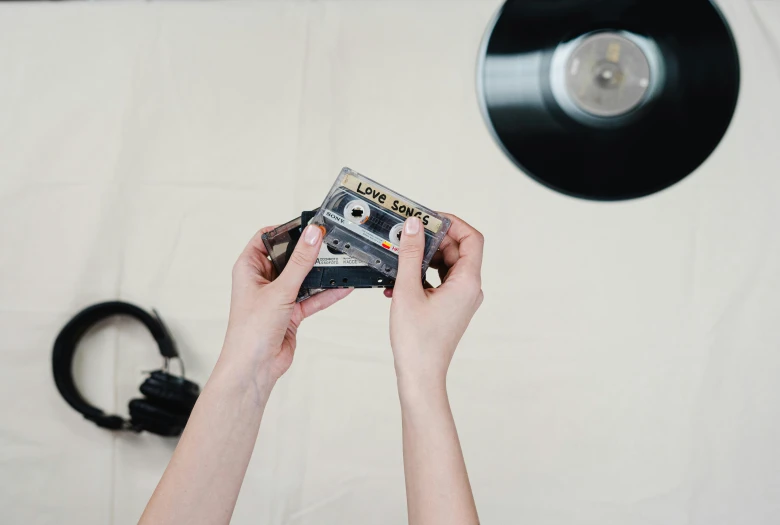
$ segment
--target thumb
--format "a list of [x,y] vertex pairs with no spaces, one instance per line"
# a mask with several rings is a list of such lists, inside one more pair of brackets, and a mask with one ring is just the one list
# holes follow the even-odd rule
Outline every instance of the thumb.
[[317,259],[322,241],[322,231],[320,227],[313,225],[309,225],[304,230],[299,240],[284,269],[275,282],[284,295],[288,295],[292,297],[296,296],[307,274],[311,271]]
[[416,217],[411,217],[406,220],[401,238],[399,256],[399,265],[395,285],[395,293],[400,292],[404,294],[423,294],[422,275],[422,263],[425,247],[425,237],[420,219]]

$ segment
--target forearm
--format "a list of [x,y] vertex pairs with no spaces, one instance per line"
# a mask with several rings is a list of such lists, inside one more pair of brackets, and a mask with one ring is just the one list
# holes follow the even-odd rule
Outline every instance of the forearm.
[[409,525],[478,525],[478,517],[452,413],[450,408],[444,381],[431,383],[417,382],[413,384],[399,380],[399,390],[402,412],[404,462],[409,520]]
[[238,357],[228,357],[224,351],[193,411],[186,428],[170,462],[141,519],[139,524],[228,524],[256,441],[262,416],[272,385],[257,384],[257,375],[251,363],[244,362]]

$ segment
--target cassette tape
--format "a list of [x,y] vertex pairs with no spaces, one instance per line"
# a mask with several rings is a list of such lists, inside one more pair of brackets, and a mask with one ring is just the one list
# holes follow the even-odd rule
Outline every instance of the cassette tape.
[[[262,239],[277,274],[281,274],[289,259],[300,237],[302,230],[302,226],[301,217],[298,217],[262,235]],[[300,302],[325,290],[323,289],[309,288],[302,286],[296,299],[296,302]]]
[[[347,287],[356,288],[374,288],[378,287],[389,288],[393,287],[395,280],[373,269],[363,262],[328,245],[323,242],[315,265],[305,279],[302,286],[311,289],[322,289]],[[317,210],[310,212],[304,212],[301,216],[301,232],[316,214]]]
[[[304,280],[297,298],[298,303],[329,288],[373,288],[378,287],[389,288],[394,285],[394,279],[371,268],[364,263],[323,243],[314,267]],[[262,238],[277,273],[282,273],[295,248],[304,228],[315,215],[317,210],[307,212],[303,212],[301,216],[263,235]]]
[[413,216],[420,218],[425,236],[425,249],[421,271],[423,275],[450,226],[449,219],[407,198],[348,168],[344,168],[311,223],[325,227],[324,243],[331,247],[365,263],[370,267],[394,279],[397,274],[399,250],[404,221]]

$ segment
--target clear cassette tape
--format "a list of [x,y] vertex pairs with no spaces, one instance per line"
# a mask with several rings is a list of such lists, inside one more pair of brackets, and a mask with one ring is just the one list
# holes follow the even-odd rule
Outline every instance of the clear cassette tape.
[[344,168],[311,223],[325,227],[324,243],[331,247],[367,264],[371,268],[393,278],[397,275],[400,241],[405,220],[413,215],[421,219],[425,236],[425,250],[421,272],[424,273],[450,226],[449,219],[409,199],[348,168]]
[[[323,243],[314,266],[304,280],[297,298],[297,303],[327,289],[336,288],[392,288],[395,280],[375,270],[364,263]],[[292,220],[263,235],[262,238],[277,273],[282,273],[292,254],[304,228],[316,214],[317,210],[302,213],[301,217]]]
[[[262,239],[277,274],[281,274],[290,258],[299,239],[302,231],[302,218],[298,217],[262,235]],[[296,301],[299,302],[304,300],[325,290],[323,289],[313,289],[302,286],[297,297]]]

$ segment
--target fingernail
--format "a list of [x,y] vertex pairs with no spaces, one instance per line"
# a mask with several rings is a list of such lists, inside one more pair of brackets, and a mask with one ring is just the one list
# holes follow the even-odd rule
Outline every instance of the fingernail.
[[314,225],[310,225],[305,228],[304,234],[304,239],[306,243],[313,246],[316,245],[320,238],[322,233],[319,227]]
[[408,235],[414,235],[418,233],[420,229],[420,222],[419,218],[415,217],[411,217],[406,220],[404,227],[404,233]]

